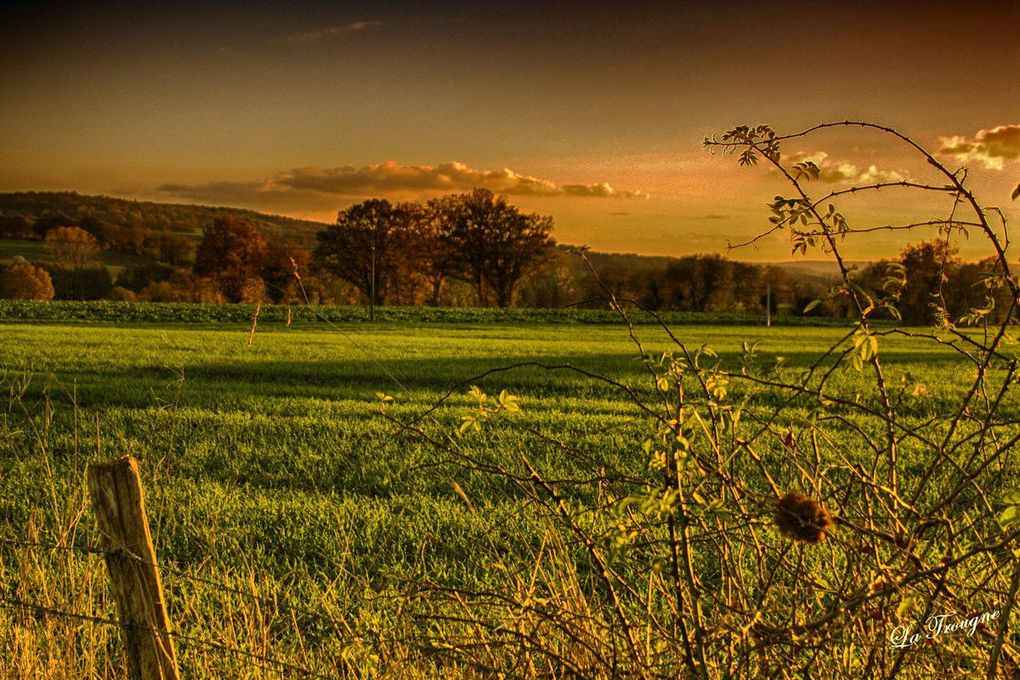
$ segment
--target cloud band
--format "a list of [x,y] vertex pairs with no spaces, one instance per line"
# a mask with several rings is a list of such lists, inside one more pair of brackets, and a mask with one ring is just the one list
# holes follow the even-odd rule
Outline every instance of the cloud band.
[[216,182],[198,185],[164,184],[158,190],[191,199],[208,200],[218,197],[224,198],[257,197],[283,193],[304,193],[353,197],[415,193],[449,193],[484,188],[500,194],[520,196],[570,196],[600,198],[647,198],[649,194],[639,191],[620,191],[605,183],[583,184],[559,184],[552,181],[518,173],[509,169],[497,170],[476,169],[456,161],[434,165],[405,166],[392,161],[358,167],[348,165],[332,168],[305,167],[277,173],[267,179],[250,182]]
[[1020,124],[999,125],[989,129],[981,129],[973,137],[955,136],[940,138],[939,153],[953,156],[961,162],[977,161],[983,163],[986,169],[1003,170],[1005,160],[1016,161],[1020,160]]

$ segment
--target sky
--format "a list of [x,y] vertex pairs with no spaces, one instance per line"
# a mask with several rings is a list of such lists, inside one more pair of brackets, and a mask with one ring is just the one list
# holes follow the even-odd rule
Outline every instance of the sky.
[[[728,249],[768,228],[768,201],[792,191],[774,171],[739,167],[735,159],[703,149],[704,138],[742,124],[768,123],[782,134],[834,119],[872,120],[902,130],[954,169],[964,167],[979,198],[1018,220],[1020,203],[1009,200],[1020,171],[1020,2],[597,2],[182,2],[5,3],[0,13],[0,190],[71,190],[144,200],[236,206],[331,222],[337,211],[371,196],[411,201],[482,186],[507,195],[523,209],[554,216],[558,241],[608,251],[671,255],[718,251],[745,260],[792,260],[789,238],[779,233],[748,248]],[[870,131],[840,130],[784,143],[785,156],[814,160],[823,173],[807,190],[818,196],[860,182],[937,181],[932,169],[901,144]],[[884,188],[877,196],[852,196],[839,205],[855,227],[867,228],[947,216],[951,206],[937,196]],[[893,256],[906,242],[935,236],[929,228],[922,232],[883,231],[849,239],[843,249],[853,259]],[[958,242],[964,257],[979,258],[989,250],[975,234]]]

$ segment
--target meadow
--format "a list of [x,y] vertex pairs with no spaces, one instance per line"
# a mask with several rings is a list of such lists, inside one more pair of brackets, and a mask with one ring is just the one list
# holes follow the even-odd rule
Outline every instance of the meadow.
[[[476,673],[427,643],[444,620],[431,618],[427,597],[412,592],[424,578],[434,587],[494,591],[534,578],[535,554],[549,549],[548,518],[535,510],[514,480],[488,474],[484,462],[507,469],[527,463],[549,480],[582,478],[592,460],[626,478],[647,472],[648,418],[622,388],[648,400],[656,397],[626,327],[619,323],[556,323],[556,319],[425,323],[418,321],[323,323],[307,319],[289,326],[273,315],[262,319],[249,345],[249,324],[242,318],[203,323],[178,321],[115,323],[101,319],[26,321],[8,315],[0,325],[0,372],[3,400],[0,422],[0,540],[0,581],[9,596],[100,619],[115,613],[97,556],[17,545],[18,541],[54,545],[91,544],[96,538],[83,481],[87,463],[129,454],[140,460],[151,522],[174,624],[184,635],[249,652],[263,661],[182,642],[178,650],[186,677],[278,677],[280,673],[334,675],[340,667],[362,676],[387,670],[395,675]],[[120,674],[118,630],[94,621],[69,620],[0,607],[0,656],[4,677],[116,677]],[[950,348],[889,334],[881,340],[887,379],[917,418],[954,406],[966,388],[960,371],[974,371]],[[799,372],[847,334],[847,328],[694,324],[673,327],[683,342],[711,346],[723,364],[739,367],[748,344],[758,340],[757,356],[780,361],[784,371]],[[521,411],[499,410],[476,432],[457,433],[465,419],[478,411],[471,384],[495,398],[502,389],[517,397]],[[641,325],[635,331],[651,356],[668,349],[669,337],[655,325]],[[578,509],[606,490],[596,483],[566,485],[564,494]],[[762,442],[760,453],[781,478],[783,442]],[[849,369],[830,378],[839,390],[852,394],[861,374]],[[781,397],[765,389],[752,397],[762,410],[777,406]],[[781,416],[790,425],[809,416],[808,406],[794,405]],[[924,474],[922,462],[906,459],[903,476]],[[470,461],[450,452],[445,440],[474,453]],[[752,392],[734,384],[729,399],[751,398]],[[848,443],[839,456],[866,456]],[[408,431],[395,421],[420,423],[421,432]],[[1012,396],[1000,413],[1018,414]],[[492,368],[521,366],[479,377]],[[572,556],[578,545],[557,548]]]

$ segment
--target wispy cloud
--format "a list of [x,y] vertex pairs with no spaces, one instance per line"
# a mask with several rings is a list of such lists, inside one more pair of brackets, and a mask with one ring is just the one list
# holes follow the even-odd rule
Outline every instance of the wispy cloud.
[[907,180],[910,176],[904,171],[879,169],[875,164],[863,168],[851,163],[833,161],[825,151],[816,152],[798,152],[784,158],[788,165],[804,161],[813,161],[820,170],[818,181],[829,183],[843,183],[847,184],[862,183],[895,182]]
[[317,30],[287,35],[280,42],[287,45],[304,45],[315,44],[347,34],[366,31],[384,26],[382,21],[359,21],[346,24],[330,26]]
[[955,136],[940,138],[939,153],[953,156],[961,162],[978,161],[983,163],[986,169],[1003,170],[1005,160],[1020,161],[1020,124],[1010,124],[979,130],[973,137]]
[[361,197],[366,196],[417,193],[435,194],[468,191],[475,188],[484,188],[500,194],[524,196],[571,196],[597,198],[647,198],[649,194],[639,191],[618,190],[607,183],[579,184],[561,184],[548,180],[521,174],[509,169],[497,170],[476,169],[456,161],[434,165],[405,166],[392,161],[358,167],[349,165],[332,168],[305,167],[277,173],[269,178],[250,182],[216,182],[197,185],[167,184],[160,187],[160,191],[195,200],[249,200],[286,193]]

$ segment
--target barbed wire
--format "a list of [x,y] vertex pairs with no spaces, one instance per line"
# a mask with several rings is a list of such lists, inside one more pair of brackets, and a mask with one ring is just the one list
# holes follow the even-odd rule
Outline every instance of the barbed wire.
[[13,539],[0,538],[0,545],[19,547],[37,548],[91,554],[105,555],[112,552],[97,546],[54,543]]
[[13,539],[0,539],[0,545],[38,549],[47,549],[96,555],[126,557],[139,563],[159,569],[162,574],[170,574],[177,578],[210,586],[221,591],[245,597],[266,607],[285,610],[292,613],[307,616],[329,624],[338,632],[348,632],[348,627],[336,619],[319,611],[281,601],[277,598],[265,597],[207,577],[190,574],[165,562],[157,564],[144,559],[123,548],[111,550],[91,545],[68,545],[35,541],[25,541]]
[[210,640],[173,631],[162,631],[150,626],[122,622],[115,619],[67,611],[33,602],[29,602],[18,597],[9,595],[9,591],[0,591],[0,606],[14,610],[29,611],[39,614],[73,620],[83,621],[120,628],[151,631],[161,634],[165,633],[176,640],[214,650],[240,656],[269,665],[259,666],[265,670],[274,670],[273,666],[288,671],[300,674],[305,677],[331,679],[335,676],[320,673],[291,662],[242,649]]

